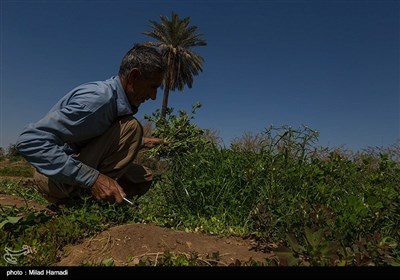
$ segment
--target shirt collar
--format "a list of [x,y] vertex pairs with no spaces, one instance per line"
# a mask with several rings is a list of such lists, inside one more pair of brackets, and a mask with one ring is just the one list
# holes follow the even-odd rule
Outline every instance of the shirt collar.
[[134,115],[138,112],[138,108],[135,106],[130,105],[129,101],[124,90],[120,79],[119,76],[115,76],[111,78],[115,81],[117,100],[116,98],[117,112],[118,116],[130,115]]

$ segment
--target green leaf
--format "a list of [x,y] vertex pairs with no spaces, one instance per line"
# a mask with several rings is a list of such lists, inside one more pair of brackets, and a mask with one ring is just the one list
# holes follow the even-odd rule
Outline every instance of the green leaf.
[[288,248],[284,247],[279,247],[281,248],[278,248],[274,251],[273,252],[278,258],[281,265],[295,266],[299,264],[299,259],[294,256],[292,251]]
[[104,259],[101,263],[102,266],[112,266],[114,265],[114,261],[113,258],[107,258],[109,259]]
[[9,217],[11,216],[7,217],[7,219],[1,222],[0,225],[0,229],[4,227],[5,225],[9,223],[14,224],[18,223],[22,218],[23,217]]
[[305,251],[305,248],[303,246],[299,245],[294,235],[292,234],[287,234],[287,239],[290,245],[290,246],[294,252],[299,253],[299,254]]
[[313,232],[309,227],[305,227],[305,235],[308,242],[313,248],[315,248],[321,243],[322,239],[322,232],[321,230]]

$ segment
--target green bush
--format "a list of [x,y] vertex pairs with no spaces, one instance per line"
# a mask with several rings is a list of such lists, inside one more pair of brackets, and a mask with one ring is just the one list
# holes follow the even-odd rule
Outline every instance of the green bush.
[[[399,164],[390,154],[382,154],[378,157],[369,153],[351,153],[337,149],[317,147],[318,133],[306,127],[295,129],[285,126],[278,128],[270,127],[260,136],[250,150],[237,142],[230,149],[218,147],[199,138],[199,128],[189,121],[187,115],[181,112],[179,116],[169,118],[170,124],[165,120],[157,135],[175,140],[175,145],[170,151],[165,146],[162,154],[167,157],[169,168],[158,187],[157,193],[163,196],[164,207],[158,220],[169,226],[198,229],[213,233],[239,233],[255,234],[267,241],[284,242],[288,247],[287,234],[299,237],[304,236],[304,228],[320,229],[326,242],[338,242],[340,250],[354,247],[356,243],[373,236],[380,236],[381,240],[399,240],[399,221],[400,181]],[[173,136],[176,130],[185,132],[179,137]],[[388,254],[399,254],[391,246]],[[329,264],[321,259],[316,259],[319,264]],[[304,239],[300,238],[300,242],[307,248]],[[375,263],[386,263],[376,259]],[[174,150],[175,147],[186,148]],[[190,140],[186,142],[186,134]],[[345,262],[353,264],[358,262]]]

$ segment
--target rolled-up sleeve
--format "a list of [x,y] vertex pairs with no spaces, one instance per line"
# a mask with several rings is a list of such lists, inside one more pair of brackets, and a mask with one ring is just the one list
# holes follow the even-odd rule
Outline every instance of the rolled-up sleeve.
[[64,143],[75,143],[87,140],[102,134],[106,131],[112,121],[113,116],[110,112],[111,105],[103,100],[96,102],[96,98],[104,99],[104,97],[99,97],[95,94],[95,102],[89,100],[84,96],[69,100],[68,103],[48,113],[44,118],[33,124],[29,124],[23,131],[17,140],[16,146],[19,152],[41,173],[58,182],[69,184],[76,184],[82,187],[91,187],[97,179],[99,172],[95,169],[84,164],[65,152]]

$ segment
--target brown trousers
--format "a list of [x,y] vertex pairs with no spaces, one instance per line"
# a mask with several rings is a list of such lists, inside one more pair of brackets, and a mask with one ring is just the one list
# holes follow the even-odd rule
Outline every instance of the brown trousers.
[[[73,156],[83,163],[91,167],[96,169],[101,173],[115,179],[124,190],[128,198],[137,195],[142,195],[148,191],[152,182],[152,174],[149,168],[133,163],[136,157],[140,148],[143,134],[143,129],[140,123],[135,119],[131,117],[124,117],[117,121],[102,135],[95,138],[82,148],[79,155]],[[83,196],[85,192],[89,194],[91,192],[78,186],[58,183],[50,179],[46,176],[36,171],[34,175],[35,184],[42,195],[51,203],[63,203],[71,198]]]

